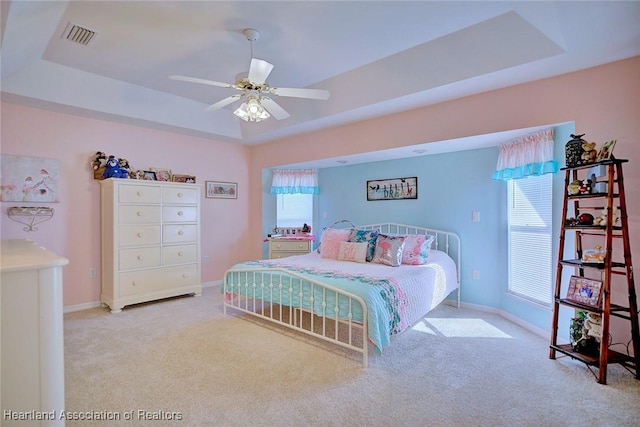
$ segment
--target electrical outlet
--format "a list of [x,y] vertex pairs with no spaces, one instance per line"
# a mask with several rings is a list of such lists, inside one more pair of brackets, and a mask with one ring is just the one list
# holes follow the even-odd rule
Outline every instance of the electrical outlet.
[[210,262],[210,257],[208,256],[204,256],[203,259],[203,263],[205,264],[209,264]]
[[479,280],[480,278],[480,274],[479,270],[473,270],[472,274],[473,278],[473,280]]
[[480,212],[478,211],[472,211],[472,221],[475,222],[480,222]]
[[96,278],[97,272],[96,274],[96,269],[94,268],[90,268],[89,271],[89,278]]

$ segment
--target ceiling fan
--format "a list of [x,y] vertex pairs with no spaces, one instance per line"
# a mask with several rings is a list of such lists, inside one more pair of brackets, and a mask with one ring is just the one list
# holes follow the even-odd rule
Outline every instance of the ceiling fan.
[[205,111],[215,111],[242,99],[246,100],[239,108],[234,111],[235,115],[244,120],[257,122],[272,116],[279,121],[289,117],[289,113],[267,95],[324,100],[329,98],[330,94],[327,90],[300,88],[281,88],[271,87],[266,80],[275,65],[253,57],[253,41],[260,39],[260,34],[258,30],[247,28],[242,32],[251,43],[251,62],[248,72],[238,74],[234,84],[178,75],[171,75],[171,79],[239,90],[243,93],[233,95],[223,99],[207,107]]

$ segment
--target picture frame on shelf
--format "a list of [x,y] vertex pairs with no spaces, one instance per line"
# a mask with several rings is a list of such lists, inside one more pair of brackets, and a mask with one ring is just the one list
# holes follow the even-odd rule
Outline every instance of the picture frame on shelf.
[[610,140],[612,141],[605,142],[600,149],[598,153],[596,161],[600,162],[601,161],[605,161],[613,158],[612,154],[617,140]]
[[154,171],[144,170],[146,171],[143,171],[142,179],[145,180],[150,180],[157,181],[157,179],[156,172]]
[[216,198],[233,199],[237,199],[237,183],[233,182],[213,181],[205,181],[205,194],[206,198]]
[[156,180],[161,181],[170,182],[172,177],[172,173],[170,169],[151,167],[150,166],[150,171],[154,171],[156,174]]
[[189,183],[196,183],[196,176],[181,174],[172,174],[171,179],[172,182]]
[[595,307],[599,307],[600,305],[602,293],[602,281],[578,276],[571,276],[567,292],[566,299],[570,301],[589,306]]

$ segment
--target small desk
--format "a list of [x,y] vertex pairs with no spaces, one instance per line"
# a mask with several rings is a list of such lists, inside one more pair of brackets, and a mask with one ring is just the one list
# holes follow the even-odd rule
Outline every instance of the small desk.
[[313,239],[313,236],[302,236],[298,237],[273,237],[268,239],[269,247],[269,259],[276,259],[283,258],[295,255],[300,255],[310,253]]

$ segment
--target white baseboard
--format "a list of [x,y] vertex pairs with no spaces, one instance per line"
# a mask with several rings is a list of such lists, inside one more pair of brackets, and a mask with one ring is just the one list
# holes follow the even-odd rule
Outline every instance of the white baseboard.
[[[68,313],[100,307],[102,305],[100,301],[96,301],[92,302],[75,305],[67,306],[63,307],[63,313]],[[222,280],[217,280],[219,281],[215,281],[202,283],[202,288],[208,288],[222,285]]]
[[513,323],[518,325],[531,332],[542,337],[547,338],[549,337],[549,331],[540,328],[527,322],[522,319],[502,310],[492,307],[491,307],[463,302],[461,302],[461,307],[468,308],[484,312],[493,313],[505,318]]

